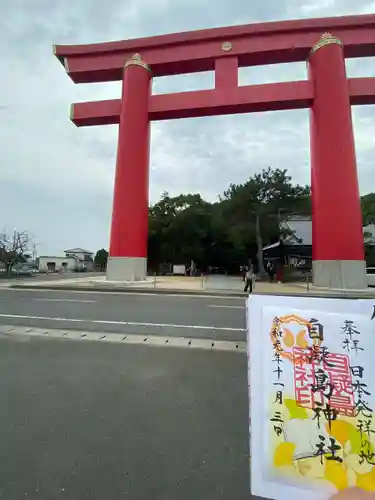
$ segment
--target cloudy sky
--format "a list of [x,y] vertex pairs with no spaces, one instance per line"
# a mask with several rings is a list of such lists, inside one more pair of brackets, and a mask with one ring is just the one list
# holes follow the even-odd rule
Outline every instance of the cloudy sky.
[[[285,19],[368,13],[375,12],[375,2],[370,0],[267,0],[262,2],[239,0],[0,0],[0,114],[1,194],[0,198],[1,228],[28,230],[35,236],[39,254],[59,255],[65,248],[81,246],[95,251],[108,245],[117,136],[117,126],[76,129],[69,121],[70,102],[120,97],[120,83],[74,85],[52,53],[52,44],[88,43],[148,36],[180,31]],[[308,112],[297,111],[159,122],[152,125],[150,200],[155,202],[165,189],[175,196],[182,192],[200,192],[205,199],[213,200],[232,182],[243,182],[251,175],[269,165],[288,169],[294,180],[301,183],[309,183],[309,165]],[[375,191],[374,159],[375,155],[375,110],[373,106],[353,108],[361,193]],[[240,85],[306,78],[305,63],[240,70]],[[162,78],[154,81],[154,93],[213,88],[213,73]],[[348,76],[375,76],[375,67],[372,58],[347,62]]]

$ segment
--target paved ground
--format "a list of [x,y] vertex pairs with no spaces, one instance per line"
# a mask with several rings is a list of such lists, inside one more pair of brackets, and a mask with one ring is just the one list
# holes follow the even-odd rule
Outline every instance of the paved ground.
[[39,273],[35,274],[32,278],[26,278],[32,281],[52,281],[64,279],[72,279],[83,278],[89,276],[96,277],[103,276],[105,273],[97,272],[84,273],[68,272],[64,273],[50,273],[52,274]]
[[76,288],[105,289],[136,289],[140,288],[152,290],[166,290],[170,289],[179,290],[187,290],[199,292],[208,291],[222,291],[243,292],[243,284],[240,277],[224,276],[201,276],[197,277],[181,276],[148,276],[145,281],[129,282],[107,281],[104,273],[89,273],[71,274],[51,275],[44,280],[42,274],[35,278],[21,279],[12,284],[27,286],[49,287],[51,286],[59,288],[68,286]]
[[[18,500],[27,498],[31,500],[114,500],[120,498],[135,500],[189,500],[193,499],[216,500],[244,500],[249,498],[248,419],[246,354],[180,349],[44,339],[15,336],[0,339],[0,440],[0,498]],[[2,310],[11,307],[26,311],[36,307],[46,307],[46,303],[28,305],[24,296],[16,295],[0,301]],[[194,302],[180,303],[182,309],[189,307],[199,310],[200,319],[212,320]],[[142,302],[144,310],[151,306],[155,314],[160,302]],[[93,310],[109,304],[100,300],[87,315],[93,316]],[[50,303],[51,313],[57,313],[61,303]],[[131,304],[137,315],[136,296]],[[132,311],[129,304],[125,312]],[[168,307],[177,307],[176,302]]]
[[147,294],[127,293],[110,294],[106,293],[32,290],[13,290],[1,289],[0,294],[0,324],[32,326],[46,328],[65,328],[92,331],[104,331],[118,333],[127,333],[193,337],[240,341],[245,339],[245,298],[206,297],[184,296],[175,295],[171,296]]
[[228,290],[243,291],[244,285],[243,281],[242,281],[241,277],[235,276],[211,275],[207,277],[205,284],[205,290]]
[[[0,281],[0,288],[12,286],[27,289],[33,288],[42,289],[58,289],[88,291],[105,291],[109,292],[116,291],[131,292],[136,291],[150,293],[181,293],[201,295],[203,294],[220,295],[245,296],[243,289],[243,284],[240,277],[212,275],[214,276],[192,278],[188,277],[168,276],[157,277],[156,281],[150,276],[146,282],[107,282],[103,273],[97,273],[97,276],[89,273],[81,275],[65,275],[62,280],[57,274],[46,281],[31,279],[9,283]],[[326,297],[371,298],[375,297],[375,287],[362,290],[338,290],[315,287],[308,283],[299,282],[295,283],[274,283],[255,281],[255,292],[260,294],[305,296],[318,297],[322,296]]]
[[[77,500],[96,500],[126,498],[133,500],[158,500],[203,498],[207,500],[244,500],[249,498],[248,411],[245,342],[245,306],[243,298],[167,295],[27,290],[4,289],[0,289],[0,397],[3,403],[0,407],[0,499]],[[25,325],[8,329],[3,325]]]
[[69,272],[65,273],[52,273],[48,274],[44,273],[37,273],[32,276],[25,276],[13,277],[10,281],[4,274],[0,275],[0,286],[4,282],[8,282],[12,283],[21,282],[29,283],[31,284],[46,281],[68,280],[75,279],[80,279],[89,276],[94,277],[92,278],[103,276],[105,273],[96,272],[84,273]]

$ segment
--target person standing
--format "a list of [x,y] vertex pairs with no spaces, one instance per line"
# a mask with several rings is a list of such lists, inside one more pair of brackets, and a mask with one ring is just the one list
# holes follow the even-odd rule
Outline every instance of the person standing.
[[283,279],[283,266],[282,262],[278,262],[276,270],[276,280],[278,283],[282,283]]
[[244,292],[249,292],[247,293],[251,294],[253,290],[253,282],[255,277],[253,271],[249,268],[247,268],[245,276],[245,281]]
[[266,272],[268,273],[270,281],[272,282],[274,279],[275,271],[273,265],[271,261],[268,261],[266,267]]

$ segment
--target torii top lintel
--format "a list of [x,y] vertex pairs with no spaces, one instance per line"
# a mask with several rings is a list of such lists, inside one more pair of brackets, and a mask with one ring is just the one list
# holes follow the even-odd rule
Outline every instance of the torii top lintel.
[[124,64],[134,53],[139,53],[151,68],[154,76],[162,76],[214,70],[215,60],[222,57],[234,56],[238,57],[238,65],[242,67],[248,66],[303,61],[307,59],[311,48],[323,32],[331,32],[343,42],[346,58],[375,56],[375,14],[365,15],[272,22],[195,31],[120,41],[81,45],[58,45],[53,47],[55,55],[65,67],[67,72],[75,83],[89,83],[121,80]]

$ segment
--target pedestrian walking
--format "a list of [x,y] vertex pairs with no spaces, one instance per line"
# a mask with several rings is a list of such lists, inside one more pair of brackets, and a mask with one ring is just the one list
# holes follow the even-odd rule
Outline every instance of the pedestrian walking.
[[255,277],[253,271],[249,268],[248,267],[245,276],[245,281],[244,292],[249,292],[247,293],[251,294],[253,290],[253,284]]

